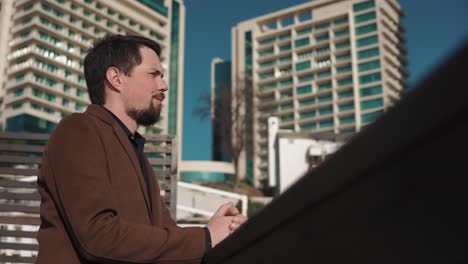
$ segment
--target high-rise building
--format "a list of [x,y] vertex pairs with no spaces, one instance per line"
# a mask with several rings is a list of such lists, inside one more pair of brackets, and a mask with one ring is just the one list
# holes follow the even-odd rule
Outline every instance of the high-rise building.
[[0,71],[1,121],[4,129],[11,131],[51,132],[62,117],[73,112],[82,112],[90,102],[83,73],[83,59],[94,40],[109,34],[140,35],[154,40],[160,44],[162,49],[161,60],[169,88],[161,114],[161,121],[152,127],[139,131],[150,134],[177,134],[180,138],[182,133],[183,63],[184,59],[185,7],[182,0],[123,0],[119,1],[109,0],[2,0],[0,23]]
[[212,132],[212,159],[215,161],[219,161],[230,162],[232,158],[229,149],[231,122],[231,103],[230,105],[231,97],[231,61],[224,61],[219,58],[214,58],[211,63],[211,106]]
[[232,85],[243,79],[251,89],[246,91],[245,111],[248,115],[245,150],[239,163],[240,171],[257,186],[268,176],[267,142],[267,119],[270,115],[279,117],[281,129],[322,133],[354,133],[359,131],[396,102],[407,86],[406,55],[404,29],[401,23],[404,13],[396,0],[316,0],[238,23],[232,30]]

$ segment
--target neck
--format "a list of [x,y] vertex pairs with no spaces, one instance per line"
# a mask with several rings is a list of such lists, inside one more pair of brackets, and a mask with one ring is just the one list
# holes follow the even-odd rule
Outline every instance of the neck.
[[125,126],[129,129],[132,134],[135,134],[136,130],[137,130],[138,126],[135,120],[129,116],[127,114],[123,109],[123,107],[117,107],[111,104],[107,103],[103,105],[103,106],[113,113],[116,116],[120,119]]

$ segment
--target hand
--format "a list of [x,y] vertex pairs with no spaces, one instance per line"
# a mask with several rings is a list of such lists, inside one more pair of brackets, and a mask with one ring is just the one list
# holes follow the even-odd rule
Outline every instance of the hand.
[[240,213],[238,209],[235,207],[233,206],[229,209],[228,214],[229,216],[233,216],[231,224],[229,225],[230,233],[230,234],[237,230],[241,225],[247,221],[247,217],[241,214]]
[[236,209],[238,215],[238,210],[234,206],[232,202],[222,205],[212,217],[209,221],[206,226],[210,232],[212,245],[214,247],[228,236],[231,232],[229,226],[232,222],[233,217],[232,214],[236,214]]
[[229,227],[230,231],[230,233],[232,233],[237,230],[240,226],[246,222],[248,218],[240,213],[232,218],[232,222]]

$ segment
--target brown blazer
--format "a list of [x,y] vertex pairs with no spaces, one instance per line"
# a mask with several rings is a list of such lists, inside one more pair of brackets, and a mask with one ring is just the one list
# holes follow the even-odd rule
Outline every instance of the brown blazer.
[[150,184],[152,195],[152,210],[149,210],[149,201],[144,179],[136,156],[128,137],[120,126],[106,110],[96,105],[90,105],[85,113],[76,113],[62,119],[51,136],[43,156],[43,163],[38,180],[39,191],[42,197],[41,210],[41,224],[38,234],[39,250],[37,264],[116,263],[199,263],[205,252],[205,235],[203,229],[198,227],[184,228],[177,227],[159,195],[160,191],[149,164],[145,158],[148,169],[151,173]]

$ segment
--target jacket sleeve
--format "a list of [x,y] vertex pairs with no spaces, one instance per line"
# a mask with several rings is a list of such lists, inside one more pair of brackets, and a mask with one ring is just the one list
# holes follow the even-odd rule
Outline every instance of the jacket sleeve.
[[100,263],[199,263],[205,251],[205,236],[202,228],[195,227],[189,228],[181,228],[176,226],[174,222],[170,226],[158,227],[142,224],[130,223],[121,218],[115,204],[114,193],[112,189],[110,175],[108,175],[106,155],[113,155],[106,153],[95,126],[91,120],[82,114],[74,114],[62,120],[50,139],[44,156],[43,173],[48,174],[51,193],[56,203],[69,235],[81,257],[89,261]]

